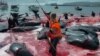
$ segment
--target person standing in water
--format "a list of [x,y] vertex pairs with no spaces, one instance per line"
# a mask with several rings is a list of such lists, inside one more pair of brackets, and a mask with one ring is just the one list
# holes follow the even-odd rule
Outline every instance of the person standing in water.
[[10,17],[8,19],[8,29],[12,29],[11,28],[15,27],[15,21],[14,23],[13,18],[10,14]]
[[40,15],[39,17],[38,11],[33,10],[35,11],[33,11],[37,20],[39,18],[40,20]]
[[38,7],[34,7],[34,9],[32,11],[34,14],[37,20],[38,18],[40,20],[41,19],[38,12],[39,12],[39,8]]
[[14,23],[18,26],[19,25],[18,18],[18,13],[11,13],[11,14],[13,18]]
[[49,22],[49,29],[50,29],[48,33],[47,34],[47,35],[49,38],[50,47],[49,52],[53,55],[51,56],[56,56],[56,47],[58,43],[62,37],[61,29],[60,24],[56,18],[56,14],[54,13],[52,14],[51,14]]
[[68,18],[68,14],[66,13],[64,13],[64,16],[67,21]]
[[91,16],[94,17],[95,17],[95,13],[96,12],[92,11]]

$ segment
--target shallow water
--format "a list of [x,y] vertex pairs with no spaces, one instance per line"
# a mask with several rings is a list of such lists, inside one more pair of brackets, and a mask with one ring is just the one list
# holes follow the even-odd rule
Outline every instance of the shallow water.
[[[83,15],[87,16],[91,15],[92,10],[93,11],[98,15],[100,12],[100,7],[85,7],[79,6],[84,10],[80,11],[75,10],[76,6],[59,6],[59,9],[55,9],[55,6],[49,6],[45,5],[47,6],[42,6],[43,8],[46,12],[50,12],[51,10],[51,12],[59,14],[67,12],[68,13],[72,13],[76,15]],[[30,11],[29,10],[28,6],[30,5],[19,5],[19,9],[20,7],[19,12],[19,13],[23,14],[21,13],[27,13],[25,12],[29,13],[33,13]],[[0,14],[9,14],[10,10],[5,10],[7,11],[0,11]],[[41,10],[40,8],[39,13],[42,17],[44,15],[42,11]]]

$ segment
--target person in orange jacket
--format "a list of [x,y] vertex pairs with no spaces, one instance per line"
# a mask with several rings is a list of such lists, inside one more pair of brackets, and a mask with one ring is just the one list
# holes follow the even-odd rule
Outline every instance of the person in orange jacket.
[[54,13],[55,14],[51,14],[49,22],[49,27],[50,31],[48,32],[48,36],[50,40],[50,44],[51,43],[49,51],[52,55],[52,56],[56,56],[56,48],[57,44],[62,37],[60,24],[56,18],[56,14]]

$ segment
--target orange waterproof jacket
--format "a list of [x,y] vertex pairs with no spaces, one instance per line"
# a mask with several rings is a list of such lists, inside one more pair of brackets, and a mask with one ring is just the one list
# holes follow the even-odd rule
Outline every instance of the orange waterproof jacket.
[[50,30],[53,32],[49,32],[48,35],[51,39],[58,38],[58,37],[62,37],[60,24],[58,21],[58,20],[55,19],[54,21],[50,20],[49,23]]

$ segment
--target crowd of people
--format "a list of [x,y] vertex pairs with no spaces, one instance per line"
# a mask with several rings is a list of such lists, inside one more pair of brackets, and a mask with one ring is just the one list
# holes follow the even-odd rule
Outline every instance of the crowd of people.
[[[15,25],[19,25],[20,23],[19,24],[18,20],[20,16],[21,15],[19,15],[16,13],[11,13],[9,19],[8,20],[9,28],[8,26],[9,29],[13,27],[15,27]],[[42,19],[39,14],[39,11],[37,10],[33,10],[35,11],[31,11],[33,12],[36,19],[38,20],[42,20]],[[70,16],[71,17],[76,16],[74,14],[70,13],[71,14],[67,13],[63,13],[63,16],[65,20],[68,20]],[[28,18],[24,18],[29,16],[29,14],[27,13],[25,13],[26,16],[22,19],[23,23],[25,20],[26,19]],[[47,13],[46,12],[43,14],[47,15],[44,17],[50,18],[47,16],[50,16],[51,12]],[[96,13],[93,11],[92,10],[91,16],[94,17],[96,16]],[[87,17],[89,16],[80,15],[80,17]],[[62,18],[60,17],[57,18],[60,19]],[[60,20],[58,20],[58,21],[59,21]]]

